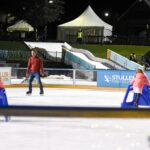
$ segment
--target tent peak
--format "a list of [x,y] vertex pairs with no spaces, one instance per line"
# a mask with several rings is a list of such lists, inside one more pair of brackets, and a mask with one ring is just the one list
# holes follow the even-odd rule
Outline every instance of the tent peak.
[[81,14],[88,13],[86,12],[94,13],[95,15],[95,13],[91,6],[89,5],[88,5],[84,12]]
[[66,27],[105,27],[107,29],[112,30],[112,26],[103,21],[94,11],[91,7],[90,5],[89,5],[80,16],[69,22],[59,25],[59,27],[65,26]]
[[87,9],[92,9],[90,5],[89,6],[88,4]]

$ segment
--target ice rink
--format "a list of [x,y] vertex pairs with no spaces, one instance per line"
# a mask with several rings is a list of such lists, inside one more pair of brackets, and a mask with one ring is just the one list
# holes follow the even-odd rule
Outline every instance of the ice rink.
[[[9,149],[14,150],[135,150],[150,150],[150,119],[138,119],[134,118],[132,119],[100,118],[72,118],[62,117],[58,118],[54,117],[11,117],[11,121],[5,122],[3,116],[0,119],[0,150],[7,150]],[[8,103],[12,105],[24,105],[47,106],[73,106],[106,107],[120,107],[120,106],[126,92],[120,91],[105,91],[97,90],[75,89],[53,88],[45,88],[45,92],[44,96],[39,96],[39,88],[34,88],[32,96],[26,96],[27,88],[6,88],[6,91],[8,99]]]

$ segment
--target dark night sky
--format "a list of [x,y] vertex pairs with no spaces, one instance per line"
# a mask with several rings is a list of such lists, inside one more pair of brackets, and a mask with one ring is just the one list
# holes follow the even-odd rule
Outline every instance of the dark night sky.
[[[49,29],[52,35],[56,35],[57,25],[64,23],[65,23],[74,19],[78,17],[86,9],[88,5],[90,5],[97,15],[104,21],[110,24],[112,24],[112,22],[113,18],[116,13],[120,16],[123,12],[127,10],[135,0],[63,0],[65,1],[64,8],[64,15],[62,15],[61,20],[52,24],[52,25]],[[104,13],[105,11],[109,11],[110,13],[110,17],[108,18],[104,17]]]
[[69,21],[76,18],[77,17],[86,9],[88,5],[90,5],[97,15],[102,18],[103,16],[103,12],[108,11],[109,11],[111,15],[110,17],[112,18],[115,13],[118,13],[120,15],[136,0],[65,0],[65,13],[62,19],[60,20],[63,22]]

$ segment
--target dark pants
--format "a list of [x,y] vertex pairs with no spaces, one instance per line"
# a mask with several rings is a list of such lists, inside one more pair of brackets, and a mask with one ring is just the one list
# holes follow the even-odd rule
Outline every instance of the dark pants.
[[140,93],[134,93],[134,97],[135,101],[134,101],[136,104],[137,106],[139,104],[139,100],[141,95]]
[[43,92],[43,87],[40,77],[40,73],[38,72],[32,72],[31,74],[30,72],[29,81],[29,92],[33,93],[32,92],[32,83],[34,78],[36,78],[37,81],[40,89],[40,92]]
[[82,38],[77,38],[77,42],[78,44],[82,44]]

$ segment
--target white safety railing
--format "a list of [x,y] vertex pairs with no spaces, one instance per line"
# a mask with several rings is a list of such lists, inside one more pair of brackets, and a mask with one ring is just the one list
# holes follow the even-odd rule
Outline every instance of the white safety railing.
[[[97,86],[97,70],[81,69],[71,69],[53,68],[45,68],[46,77],[41,78],[42,82],[46,85],[46,84],[55,85],[88,85]],[[25,78],[26,72],[26,68],[12,68],[11,79],[11,84],[27,84],[28,82],[29,81],[22,82]],[[36,82],[36,81],[37,80],[33,81]]]

